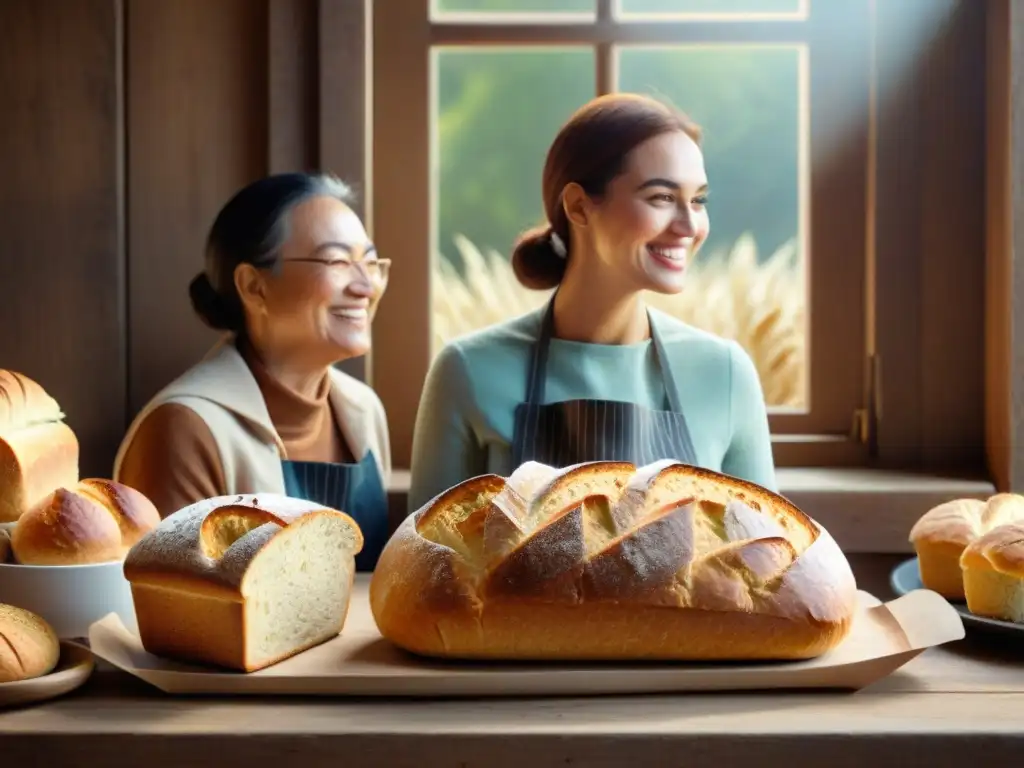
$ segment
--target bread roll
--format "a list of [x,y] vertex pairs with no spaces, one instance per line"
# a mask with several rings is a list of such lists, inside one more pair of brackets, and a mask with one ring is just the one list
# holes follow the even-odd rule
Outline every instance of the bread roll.
[[1024,623],[1024,521],[998,526],[971,542],[965,549],[961,557],[964,591],[968,609],[973,614],[1016,623]]
[[5,529],[0,529],[0,564],[5,564],[9,562],[13,559],[13,555],[11,551],[10,536],[9,532]]
[[70,489],[60,488],[54,491],[41,503],[24,514],[11,533],[11,545],[15,561],[20,564],[54,566],[87,564],[121,560],[138,540],[160,522],[159,512],[147,497],[128,486],[105,479],[85,479]]
[[1024,496],[1007,493],[995,495],[984,501],[976,499],[958,499],[941,504],[926,512],[911,529],[909,539],[917,553],[922,585],[952,600],[963,601],[965,597],[961,560],[966,547],[990,530],[1006,523],[1024,520]]
[[637,469],[629,463],[602,461],[557,470],[529,461],[507,479],[490,474],[470,479],[437,496],[404,521],[385,547],[369,585],[371,608],[381,635],[404,649],[427,656],[482,659],[637,660],[643,659],[712,660],[803,659],[821,655],[846,638],[857,606],[856,583],[847,560],[829,534],[781,496],[736,478],[666,460]]
[[57,487],[74,485],[79,479],[79,446],[75,434],[63,421],[64,416],[55,400],[46,393],[40,385],[21,374],[0,369],[0,523],[17,521],[24,512],[38,504]]
[[14,606],[0,604],[0,684],[36,678],[50,673],[57,665],[60,653],[59,639],[48,623],[36,614]]
[[191,505],[167,517],[129,551],[123,572],[130,583],[143,647],[154,655],[221,666],[247,672],[264,668],[340,634],[346,618],[355,571],[355,556],[363,548],[363,535],[355,522],[344,513],[301,500],[266,494],[216,497]]

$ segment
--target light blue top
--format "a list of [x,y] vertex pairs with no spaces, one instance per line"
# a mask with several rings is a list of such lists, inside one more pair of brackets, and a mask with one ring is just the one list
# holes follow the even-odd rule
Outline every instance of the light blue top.
[[[415,426],[408,511],[414,512],[435,495],[468,478],[488,472],[506,476],[512,472],[510,447],[516,406],[526,399],[526,381],[533,344],[537,340],[544,312],[543,308],[458,338],[446,345],[434,360],[426,378]],[[759,377],[750,357],[739,344],[695,328],[652,308],[649,315],[660,333],[700,466],[742,478],[776,491],[776,484],[767,413]],[[651,339],[629,345],[606,345],[550,339],[544,403],[578,399],[626,400],[655,410],[669,410],[663,378]]]

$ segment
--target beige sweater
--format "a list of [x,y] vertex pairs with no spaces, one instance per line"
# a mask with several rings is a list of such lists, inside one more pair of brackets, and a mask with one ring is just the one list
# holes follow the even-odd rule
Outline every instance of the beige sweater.
[[372,451],[386,486],[391,470],[389,435],[383,405],[370,387],[338,370],[332,368],[313,399],[287,389],[269,375],[249,348],[227,337],[200,362],[156,395],[136,416],[122,442],[115,461],[113,477],[147,495],[164,516],[198,500],[214,496],[252,492],[284,493],[281,460],[356,462]]

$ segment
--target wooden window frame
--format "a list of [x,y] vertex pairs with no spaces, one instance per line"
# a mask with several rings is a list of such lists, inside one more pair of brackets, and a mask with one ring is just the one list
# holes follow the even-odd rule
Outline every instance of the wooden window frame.
[[[385,13],[375,12],[372,25],[373,126],[372,130],[373,230],[378,247],[397,261],[375,324],[370,377],[389,414],[395,466],[408,466],[419,395],[431,360],[430,325],[434,233],[432,187],[432,45],[594,45],[597,51],[595,93],[613,86],[613,45],[712,43],[777,43],[806,45],[810,61],[810,176],[800,203],[810,211],[803,234],[807,239],[810,325],[808,336],[811,410],[808,414],[771,413],[776,460],[779,465],[857,465],[867,460],[870,431],[855,426],[870,405],[865,375],[869,357],[866,304],[869,138],[869,0],[862,0],[863,13],[836,15],[857,4],[812,1],[805,21],[620,21],[611,18],[612,0],[598,0],[596,21],[470,23],[463,18],[450,21],[430,20],[430,0],[389,0]],[[859,42],[845,55],[837,57],[833,31],[839,23]]]

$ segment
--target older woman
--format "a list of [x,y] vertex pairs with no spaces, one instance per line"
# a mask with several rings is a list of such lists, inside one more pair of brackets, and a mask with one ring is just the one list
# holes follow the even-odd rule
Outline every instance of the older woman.
[[200,499],[237,493],[271,492],[304,498],[347,512],[360,525],[366,542],[356,566],[371,570],[388,534],[386,485],[391,466],[389,435],[382,403],[369,387],[332,366],[340,361],[362,355],[371,348],[370,322],[387,283],[389,261],[378,257],[342,183],[323,175],[285,174],[262,179],[239,191],[221,210],[209,232],[205,269],[189,285],[195,313],[209,326],[227,334],[205,358],[157,394],[133,420],[115,461],[114,478],[145,493],[165,516]]
[[736,342],[716,337],[648,307],[642,296],[646,290],[670,295],[684,290],[686,267],[709,235],[708,181],[701,148],[701,131],[687,116],[655,100],[627,93],[599,97],[576,112],[554,139],[543,172],[543,204],[548,224],[522,235],[511,258],[518,280],[529,288],[557,290],[544,308],[453,341],[434,359],[422,396],[414,435],[410,510],[415,510],[439,492],[474,475],[491,472],[505,475],[530,459],[559,467],[592,460],[621,460],[643,463],[672,459],[731,474],[774,490],[775,479],[766,408],[758,375],[750,358]]

